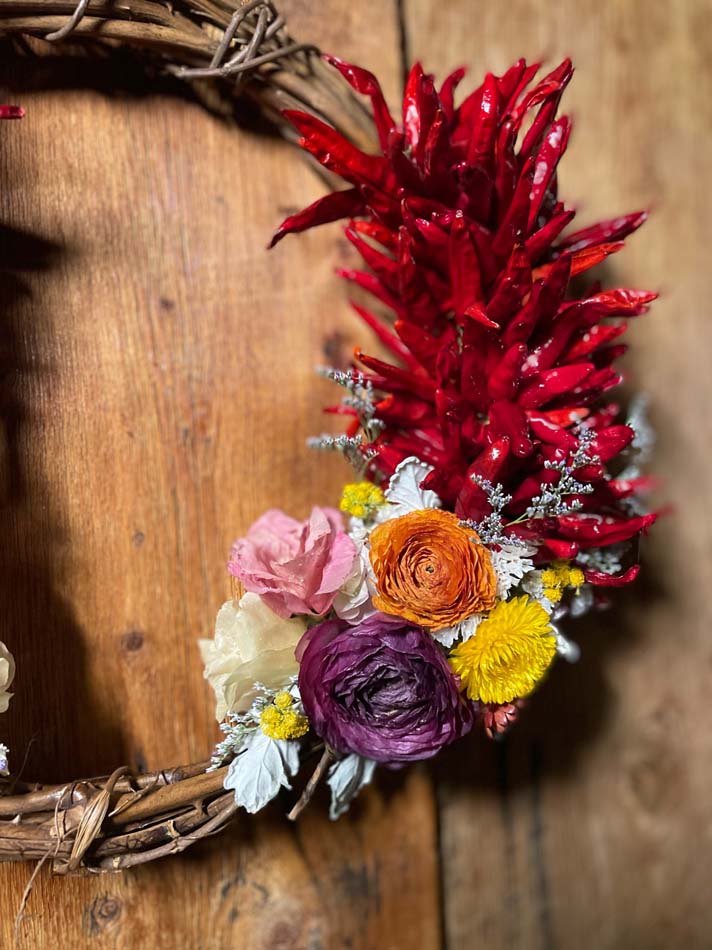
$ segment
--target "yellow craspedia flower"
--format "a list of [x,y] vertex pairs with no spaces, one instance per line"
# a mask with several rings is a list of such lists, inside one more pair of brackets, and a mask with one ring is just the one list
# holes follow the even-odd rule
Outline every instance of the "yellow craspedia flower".
[[584,583],[585,579],[583,571],[579,568],[575,567],[569,570],[569,586],[576,588],[581,587]]
[[371,482],[364,481],[359,483],[345,484],[340,503],[340,510],[357,518],[367,518],[373,515],[377,509],[385,504],[385,497],[383,491]]
[[277,694],[272,701],[278,709],[288,709],[294,701],[294,698],[290,692],[289,694],[285,688],[282,692]]
[[585,579],[582,571],[578,567],[571,568],[568,561],[556,561],[548,568],[543,571],[541,577],[543,592],[544,596],[552,603],[557,603],[562,599],[564,588],[569,587],[579,588],[583,583]]
[[459,676],[469,698],[486,703],[502,704],[527,695],[532,692],[547,670],[556,652],[556,641],[549,622],[549,616],[542,606],[525,595],[497,603],[484,621],[480,623],[474,636],[457,646],[450,654],[449,661],[452,669]]
[[305,735],[309,729],[309,724],[306,716],[292,708],[293,698],[287,691],[282,691],[275,696],[273,703],[265,708],[260,715],[260,727],[263,733],[273,739],[296,739]]

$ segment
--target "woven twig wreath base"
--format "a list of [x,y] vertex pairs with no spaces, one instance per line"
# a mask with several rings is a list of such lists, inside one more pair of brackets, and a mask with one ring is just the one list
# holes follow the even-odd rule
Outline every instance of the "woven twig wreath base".
[[[23,45],[26,36],[92,48],[123,46],[138,50],[167,72],[191,82],[217,81],[256,100],[266,116],[278,121],[283,108],[303,108],[327,120],[361,145],[373,142],[373,119],[336,74],[324,66],[314,46],[293,41],[282,17],[270,0],[176,0],[170,4],[154,0],[80,0],[79,4],[53,0],[41,4],[0,0],[0,34],[18,37]],[[112,775],[50,786],[0,779],[0,861],[51,861],[55,873],[118,871],[182,851],[225,826],[237,811],[234,793],[223,788],[225,768],[207,772],[209,761],[153,773],[133,776],[127,768],[118,768]],[[296,817],[314,790],[311,781],[290,816]],[[317,774],[328,761],[328,750],[317,767]]]
[[115,871],[183,851],[196,841],[216,832],[230,820],[236,809],[233,792],[225,792],[222,786],[225,769],[207,772],[208,761],[187,766],[133,777],[126,768],[117,769],[111,776],[77,781],[55,786],[13,785],[11,779],[1,787],[0,806],[0,861],[52,859],[54,871],[60,874],[75,872],[82,867],[95,871]]

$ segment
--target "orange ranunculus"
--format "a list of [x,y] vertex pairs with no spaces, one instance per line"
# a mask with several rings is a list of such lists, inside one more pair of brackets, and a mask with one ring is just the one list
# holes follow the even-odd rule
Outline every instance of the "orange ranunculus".
[[453,625],[474,614],[491,609],[495,605],[496,578],[489,554],[474,531],[461,525],[456,515],[436,508],[414,511],[378,525],[370,535],[370,557],[376,580],[378,593],[373,599],[374,605],[384,613],[393,614],[430,628],[439,629]]

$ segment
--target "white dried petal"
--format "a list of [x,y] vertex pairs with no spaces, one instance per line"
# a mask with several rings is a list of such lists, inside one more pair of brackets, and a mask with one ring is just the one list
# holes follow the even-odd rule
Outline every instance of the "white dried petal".
[[441,507],[441,500],[435,492],[421,488],[420,483],[433,471],[432,467],[422,462],[415,457],[409,457],[398,465],[385,492],[385,497],[390,504],[380,512],[379,520],[386,520],[406,514],[412,511]]

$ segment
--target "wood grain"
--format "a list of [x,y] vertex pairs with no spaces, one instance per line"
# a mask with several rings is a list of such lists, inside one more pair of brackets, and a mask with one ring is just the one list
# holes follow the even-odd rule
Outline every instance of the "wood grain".
[[[323,185],[291,148],[220,121],[176,95],[176,84],[150,84],[123,62],[98,69],[60,61],[44,64],[5,63],[3,79],[28,112],[26,121],[2,128],[2,422],[2,637],[19,659],[15,701],[5,723],[17,758],[33,738],[25,774],[57,781],[127,765],[157,767],[205,757],[217,737],[195,640],[211,630],[217,608],[230,592],[224,564],[231,541],[271,504],[303,516],[311,504],[335,499],[346,470],[340,460],[309,455],[304,438],[325,426],[319,411],[330,389],[312,376],[314,364],[344,361],[359,333],[332,270],[348,253],[335,228],[314,233],[266,254],[265,243],[282,216],[320,195]],[[386,782],[337,827],[328,823],[322,801],[294,828],[283,818],[286,802],[177,861],[118,876],[56,880],[41,874],[21,931],[24,947],[281,948],[436,946],[439,934],[435,811],[430,781],[418,770]],[[395,4],[332,2],[329,17],[315,17],[309,4],[285,3],[294,32],[379,69],[393,95],[399,70]],[[31,867],[0,867],[0,946],[11,947],[13,922]]]
[[712,946],[712,910],[707,883],[712,873],[712,816],[709,791],[712,734],[709,721],[712,518],[709,487],[712,381],[709,371],[712,221],[712,201],[707,183],[712,165],[712,5],[704,0],[567,0],[556,4],[523,0],[502,4],[404,0],[410,51],[433,70],[468,62],[477,78],[487,69],[502,70],[521,55],[554,63],[571,54],[577,70],[564,102],[575,121],[573,140],[561,173],[562,191],[580,210],[581,223],[652,205],[653,217],[605,272],[606,282],[661,290],[662,298],[631,333],[630,380],[650,392],[652,413],[661,435],[655,464],[675,513],[657,527],[644,551],[644,578],[614,611],[570,631],[583,645],[583,659],[575,669],[560,668],[532,702],[529,714],[505,746],[474,744],[468,765],[455,753],[442,763],[441,820],[447,946],[454,948],[485,946],[490,950],[544,950],[575,947],[602,950],[644,950]]
[[[203,755],[214,737],[195,644],[227,591],[222,564],[231,539],[270,503],[298,512],[336,492],[343,470],[303,452],[303,437],[321,427],[317,411],[328,390],[309,374],[313,363],[338,359],[362,333],[352,323],[331,270],[349,253],[332,228],[286,243],[270,257],[261,250],[278,216],[320,192],[312,173],[284,148],[221,124],[164,89],[146,97],[142,85],[115,68],[84,92],[90,76],[76,67],[51,84],[47,71],[12,73],[30,117],[3,131],[0,160],[4,230],[1,240],[3,469],[2,636],[22,658],[9,730],[23,741],[37,734],[27,771],[54,780],[127,762],[155,766]],[[663,297],[631,334],[630,377],[649,391],[660,440],[656,466],[676,514],[659,525],[645,549],[646,576],[613,612],[573,629],[585,652],[578,667],[557,669],[507,744],[460,746],[438,764],[445,945],[451,948],[645,950],[712,944],[710,770],[712,738],[706,706],[710,620],[709,374],[712,208],[707,181],[712,163],[712,4],[703,0],[568,0],[475,4],[468,0],[312,5],[294,1],[286,5],[296,32],[380,71],[393,100],[399,74],[397,8],[401,8],[408,48],[432,69],[467,61],[475,76],[517,58],[573,56],[578,70],[566,99],[577,124],[562,175],[563,189],[585,220],[653,204],[654,217],[607,269],[606,281],[660,289]],[[277,808],[182,858],[119,877],[39,882],[23,932],[27,947],[433,947],[439,944],[435,809],[428,778],[417,770],[391,779],[334,830],[316,807],[293,830]],[[12,922],[28,871],[0,867],[0,944],[9,946]]]

